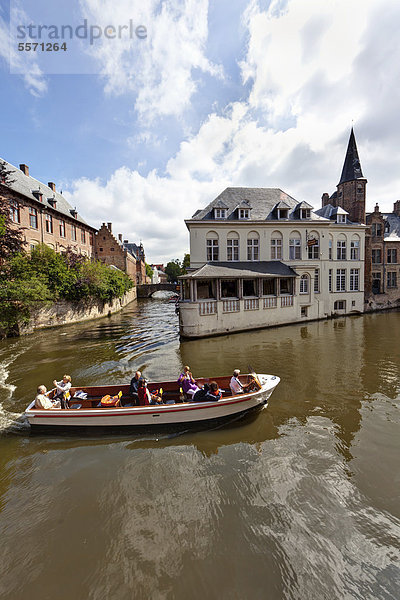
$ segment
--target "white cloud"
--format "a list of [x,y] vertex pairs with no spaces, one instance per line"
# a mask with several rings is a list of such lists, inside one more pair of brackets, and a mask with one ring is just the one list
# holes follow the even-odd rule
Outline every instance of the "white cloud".
[[173,116],[178,117],[189,107],[192,96],[197,91],[196,71],[218,77],[222,77],[222,69],[208,60],[206,56],[206,47],[208,32],[208,0],[166,0],[161,3],[156,0],[141,2],[129,0],[121,0],[117,3],[109,1],[99,3],[95,0],[82,0],[81,5],[85,16],[104,27],[111,23],[125,24],[130,17],[135,25],[144,25],[147,29],[147,38],[142,40],[125,38],[116,40],[101,39],[89,51],[101,63],[101,72],[105,79],[105,92],[115,95],[133,93],[136,97],[135,108],[141,117],[149,124],[156,116]]
[[[17,47],[17,39],[10,39],[10,27],[3,17],[5,12],[0,8],[3,15],[0,14],[0,57],[2,57],[11,71],[11,73],[22,74],[26,86],[32,95],[36,97],[43,96],[47,91],[47,82],[37,62],[35,54],[31,52],[18,52]],[[13,8],[15,20],[26,21],[27,17],[23,10],[14,5]]]
[[[398,123],[400,56],[396,27],[400,16],[400,5],[393,0],[381,0],[378,6],[375,0],[324,0],[291,0],[284,2],[273,1],[269,9],[262,10],[256,1],[252,1],[243,18],[249,33],[245,56],[240,64],[243,80],[249,88],[248,98],[228,104],[222,114],[210,113],[196,133],[181,142],[178,152],[168,160],[164,173],[152,171],[145,177],[127,168],[118,169],[107,183],[79,181],[73,185],[73,200],[91,222],[113,220],[115,227],[132,240],[142,239],[149,257],[153,262],[182,256],[188,250],[187,233],[183,221],[211,200],[228,185],[281,187],[299,199],[306,199],[319,208],[321,193],[334,191],[344,160],[352,119],[355,119],[356,135],[364,174],[369,180],[367,209],[371,210],[377,200],[383,210],[390,210],[400,194]],[[141,99],[148,98],[143,106],[149,106],[152,98],[158,111],[163,83],[150,84]],[[183,47],[179,39],[176,47],[168,49],[171,56],[177,56]],[[193,92],[191,86],[178,111],[184,110]],[[205,28],[199,27],[203,33],[197,36],[201,46],[206,37]],[[189,65],[183,68],[183,80],[191,75]],[[166,106],[173,99],[166,88]],[[206,60],[200,51],[197,61]],[[141,76],[152,68],[147,64]]]

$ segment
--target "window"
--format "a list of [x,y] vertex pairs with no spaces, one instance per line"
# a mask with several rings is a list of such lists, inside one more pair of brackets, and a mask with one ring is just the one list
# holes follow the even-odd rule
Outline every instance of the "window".
[[372,272],[372,292],[375,294],[380,294],[381,292],[381,284],[382,274],[379,272]]
[[10,203],[10,218],[12,222],[16,223],[20,223],[20,211],[18,202],[15,200],[11,200]]
[[337,223],[346,223],[347,219],[347,215],[343,214],[337,214],[336,224]]
[[101,246],[99,249],[100,252],[103,252],[103,248]]
[[332,260],[333,258],[333,253],[332,249],[333,243],[331,238],[329,241],[329,260]]
[[287,278],[284,278],[280,279],[280,287],[279,285],[280,293],[281,295],[286,294],[292,294],[292,279]]
[[350,291],[359,291],[359,269],[350,269]]
[[332,269],[329,269],[328,284],[329,293],[330,292],[332,292]]
[[254,238],[252,238],[247,240],[247,260],[252,261],[258,261],[259,259],[259,240]]
[[282,239],[277,238],[273,238],[272,240],[271,238],[271,260],[281,260],[282,258]]
[[59,224],[60,237],[65,237],[65,221],[60,219]]
[[372,236],[379,237],[382,235],[382,224],[380,223],[373,223],[371,228],[372,234]]
[[257,283],[256,279],[243,279],[243,295],[244,297],[248,297],[257,296]]
[[277,212],[278,214],[278,219],[287,219],[288,217],[288,209],[283,208],[279,208]]
[[116,251],[115,250],[114,247],[111,247],[110,250],[112,252]]
[[335,301],[334,306],[334,310],[345,310],[346,308],[346,301],[344,300],[337,300],[339,301]]
[[304,274],[303,274],[300,279],[300,294],[308,294],[309,292],[309,279],[308,275]]
[[338,240],[337,243],[337,260],[346,260],[346,241],[342,240]]
[[77,232],[76,227],[77,226],[73,225],[71,227],[71,237],[73,241],[76,241],[77,239]]
[[397,249],[388,249],[387,252],[387,263],[390,264],[397,264]]
[[310,219],[311,215],[311,209],[303,208],[302,207],[300,214],[300,218],[303,219]]
[[315,238],[311,238],[313,239],[309,239],[307,243],[308,247],[308,258],[311,259],[318,259],[319,257],[319,239]]
[[359,249],[359,242],[358,240],[355,240],[351,241],[350,255],[350,259],[353,260],[359,260],[360,256]]
[[36,229],[38,229],[38,212],[36,208],[30,207],[29,212],[30,227]]
[[51,234],[53,233],[53,220],[52,215],[48,214],[46,214],[45,221],[46,233]]
[[85,230],[82,229],[81,232],[81,243],[85,244],[86,242],[86,234]]
[[230,261],[238,261],[239,259],[239,240],[237,239],[228,239],[227,242],[227,260]]
[[207,239],[206,244],[207,248],[207,261],[218,261],[219,255],[219,248],[218,239]]
[[363,192],[363,186],[359,184],[358,183],[357,189],[357,193],[359,193],[359,194]]
[[249,219],[250,215],[250,210],[248,209],[239,209],[239,219]]
[[336,272],[336,291],[346,291],[346,270],[344,269],[337,269]]
[[262,294],[266,296],[272,295],[276,295],[276,286],[275,284],[276,280],[274,279],[263,279],[262,282]]
[[236,279],[232,280],[221,280],[221,296],[223,299],[226,298],[238,298],[238,281],[239,280]]
[[393,272],[388,271],[387,274],[387,287],[390,288],[396,288],[397,286],[397,274],[394,270]]
[[300,260],[301,258],[301,240],[299,239],[290,239],[289,242],[289,260]]
[[307,317],[307,307],[303,307],[302,305],[301,310],[301,317]]
[[381,249],[372,249],[372,263],[375,264],[379,264],[382,262],[381,257]]
[[220,208],[215,208],[214,211],[214,217],[217,219],[221,219],[226,218],[226,209]]
[[93,233],[89,233],[89,241],[90,245],[93,245],[94,241]]
[[315,269],[314,274],[314,291],[315,293],[319,293],[320,289],[320,273],[319,269]]
[[216,299],[216,280],[197,280],[197,299]]

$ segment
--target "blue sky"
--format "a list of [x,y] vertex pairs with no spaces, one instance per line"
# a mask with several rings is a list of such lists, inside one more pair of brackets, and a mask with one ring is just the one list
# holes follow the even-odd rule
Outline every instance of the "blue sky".
[[[340,176],[350,129],[354,125],[364,175],[368,178],[368,210],[378,202],[383,210],[389,210],[400,196],[399,55],[396,26],[400,16],[400,6],[395,0],[236,0],[178,0],[118,1],[72,0],[67,8],[77,23],[84,18],[103,27],[124,22],[129,17],[147,27],[147,40],[100,40],[92,46],[81,44],[77,61],[69,65],[70,74],[48,74],[49,65],[39,57],[15,55],[20,74],[10,74],[8,33],[10,28],[8,8],[0,8],[0,93],[1,156],[13,164],[28,163],[31,175],[44,182],[53,181],[93,226],[112,220],[114,231],[135,242],[143,241],[149,262],[164,262],[188,252],[188,234],[183,222],[229,185],[279,187],[319,209],[322,192],[333,192]],[[65,3],[55,0],[50,7],[47,1],[12,0],[11,6],[44,22],[66,22]],[[98,74],[79,74],[88,66]],[[57,68],[56,55],[50,69]]]

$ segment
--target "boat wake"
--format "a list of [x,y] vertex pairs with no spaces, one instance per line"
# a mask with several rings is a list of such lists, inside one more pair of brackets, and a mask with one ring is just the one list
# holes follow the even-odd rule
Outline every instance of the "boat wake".
[[0,395],[2,402],[0,402],[0,435],[11,433],[20,433],[29,431],[29,422],[23,413],[12,412],[7,410],[4,405],[10,402],[16,389],[16,386],[7,382],[10,372],[9,367],[19,355],[14,355],[11,359],[2,361],[0,364]]

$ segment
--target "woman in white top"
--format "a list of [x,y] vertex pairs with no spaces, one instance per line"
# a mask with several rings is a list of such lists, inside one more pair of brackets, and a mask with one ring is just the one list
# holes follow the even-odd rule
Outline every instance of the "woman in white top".
[[70,390],[72,384],[71,381],[71,376],[67,375],[64,375],[62,380],[58,382],[54,379],[53,384],[57,389],[55,396],[59,398],[63,398],[64,394]]
[[46,394],[47,390],[44,385],[40,385],[37,389],[37,395],[35,399],[35,408],[44,409],[50,409],[61,408],[60,400],[51,400]]

